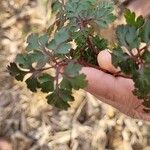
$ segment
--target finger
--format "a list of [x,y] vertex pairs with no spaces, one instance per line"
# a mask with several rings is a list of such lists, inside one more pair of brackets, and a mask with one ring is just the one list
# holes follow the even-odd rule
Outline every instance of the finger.
[[134,110],[129,113],[127,115],[135,119],[138,119],[146,121],[150,121],[150,114],[149,114],[145,112],[139,112],[135,110]]
[[100,67],[113,73],[115,73],[119,71],[119,69],[115,68],[112,64],[112,60],[110,52],[108,50],[105,50],[101,51],[98,55],[97,60]]
[[132,94],[132,90],[134,89],[134,84],[132,80],[123,78],[122,77],[118,77],[116,78],[109,74],[108,74],[96,69],[88,67],[83,67],[81,72],[85,74],[86,74],[87,79],[88,81],[88,85],[86,89],[89,92],[96,95],[100,95],[100,96],[110,100],[116,102],[120,104],[127,105],[129,104],[129,101],[134,100],[138,101],[136,97]]
[[150,120],[150,115],[143,113],[142,112],[138,107],[138,105],[142,102],[135,96],[134,96],[132,92],[134,88],[134,84],[132,80],[123,78],[121,77],[116,78],[108,74],[96,69],[88,67],[83,67],[81,71],[82,74],[83,72],[86,76],[88,81],[88,85],[86,89],[84,89],[93,95],[94,95],[99,99],[105,103],[106,103],[116,108],[120,111],[129,116],[133,118],[145,120]]
[[0,150],[12,150],[11,144],[7,141],[4,139],[0,139]]
[[87,81],[88,79],[88,85],[86,89],[89,92],[96,95],[101,95],[102,97],[106,97],[106,94],[107,90],[111,89],[112,87],[113,86],[114,86],[113,82],[114,82],[113,76],[112,76],[101,71],[94,68],[87,67],[83,67],[81,71],[82,74],[83,72],[86,76]]

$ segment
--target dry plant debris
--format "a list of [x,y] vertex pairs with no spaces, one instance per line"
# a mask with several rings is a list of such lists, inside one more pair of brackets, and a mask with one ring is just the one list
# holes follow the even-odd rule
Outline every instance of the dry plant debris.
[[89,94],[82,91],[78,93],[75,93],[77,98],[72,107],[67,111],[60,111],[49,106],[47,104],[42,94],[36,95],[30,92],[26,89],[25,85],[14,82],[6,71],[6,65],[13,60],[16,54],[23,49],[25,45],[24,41],[27,34],[34,31],[42,31],[46,30],[47,25],[50,24],[49,17],[50,19],[50,13],[46,6],[50,6],[51,0],[1,0],[0,3],[0,73],[0,137],[4,139],[10,139],[13,150],[92,150],[103,150],[107,149],[112,150],[150,150],[150,124],[140,121],[131,119],[115,110],[111,107],[102,103]]

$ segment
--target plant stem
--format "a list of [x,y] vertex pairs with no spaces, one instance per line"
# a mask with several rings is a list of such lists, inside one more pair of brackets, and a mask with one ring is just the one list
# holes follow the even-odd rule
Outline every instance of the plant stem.
[[56,65],[56,74],[55,78],[56,82],[56,92],[59,87],[59,67],[60,66]]
[[89,36],[87,39],[87,43],[89,47],[95,54],[96,55],[98,55],[98,51],[97,50],[94,46]]
[[113,73],[107,70],[102,68],[99,66],[93,65],[88,63],[83,60],[78,60],[78,63],[86,67],[91,67],[99,70],[103,72],[111,75],[115,77],[122,77],[127,79],[131,79],[131,77],[126,75],[120,74],[121,72],[120,71],[115,73]]

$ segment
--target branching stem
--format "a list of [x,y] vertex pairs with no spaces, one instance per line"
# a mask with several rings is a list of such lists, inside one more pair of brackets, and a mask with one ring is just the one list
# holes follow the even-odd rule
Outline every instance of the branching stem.
[[111,75],[115,77],[123,77],[124,78],[131,79],[131,77],[126,75],[120,74],[121,72],[120,71],[115,73],[113,73],[107,70],[102,68],[99,66],[93,65],[88,63],[83,60],[78,60],[78,63],[86,67],[91,67],[99,70],[103,72]]

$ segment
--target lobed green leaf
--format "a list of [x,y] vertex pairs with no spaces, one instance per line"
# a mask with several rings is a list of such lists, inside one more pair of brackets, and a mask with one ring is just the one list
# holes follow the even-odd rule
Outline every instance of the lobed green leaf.
[[127,24],[135,27],[138,29],[138,28],[142,27],[145,22],[144,18],[142,16],[138,16],[136,19],[136,15],[133,11],[132,13],[129,9],[126,9],[125,14],[125,16],[124,14]]
[[36,33],[32,33],[34,34],[29,35],[27,39],[27,43],[28,43],[27,49],[28,51],[37,50],[41,50],[45,47],[47,43],[49,38],[47,34],[40,36]]
[[64,73],[70,77],[73,77],[79,75],[79,71],[80,71],[82,66],[81,65],[74,62],[70,62],[65,68]]
[[70,36],[68,30],[65,28],[60,29],[56,34],[55,33],[54,39],[49,42],[47,46],[47,48],[53,50],[54,53],[59,54],[65,54],[69,53],[69,52],[71,48],[71,44],[67,42],[69,40]]
[[46,97],[48,104],[50,104],[58,108],[66,110],[69,108],[67,107],[70,107],[69,103],[67,102],[75,100],[74,99],[74,97],[70,94],[73,94],[63,89],[57,89],[57,90],[50,94]]
[[125,25],[121,25],[117,27],[116,34],[117,38],[119,42],[120,46],[123,46],[127,48],[128,49],[138,48],[140,44],[140,40],[138,36],[138,33],[135,27],[133,26]]
[[15,79],[19,81],[23,81],[24,78],[27,73],[27,72],[21,70],[17,67],[16,63],[10,63],[7,67],[8,72],[9,70],[10,75],[15,77]]
[[54,77],[50,76],[52,75],[47,74],[43,74],[38,78],[39,86],[40,87],[42,92],[47,93],[52,92],[54,89]]
[[150,42],[150,20],[148,20],[141,29],[140,31],[140,35],[142,42],[149,44]]
[[21,54],[18,54],[16,57],[16,63],[18,63],[21,68],[25,69],[29,69],[33,68],[32,64],[35,63],[36,63],[36,68],[41,68],[45,66],[48,61],[48,56],[44,55],[41,51],[33,51],[33,52]]

